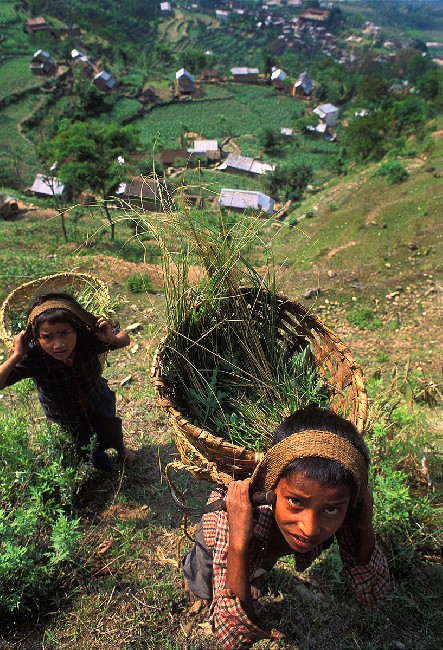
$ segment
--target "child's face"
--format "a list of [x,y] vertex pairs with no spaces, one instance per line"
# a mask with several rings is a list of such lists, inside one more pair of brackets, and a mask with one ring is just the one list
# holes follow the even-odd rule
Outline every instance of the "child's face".
[[351,498],[351,488],[347,483],[331,484],[322,484],[300,472],[294,472],[280,480],[275,489],[277,499],[274,509],[275,520],[283,536],[291,548],[301,553],[305,553],[332,536],[340,527],[344,521]]
[[39,344],[43,350],[58,360],[66,362],[66,361],[73,351],[75,347],[77,339],[77,334],[73,327],[68,322],[50,323],[45,321],[40,325],[37,337]]

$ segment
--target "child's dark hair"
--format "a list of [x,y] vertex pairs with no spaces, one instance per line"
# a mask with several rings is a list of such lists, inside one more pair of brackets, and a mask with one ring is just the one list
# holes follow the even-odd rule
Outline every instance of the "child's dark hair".
[[[32,336],[34,340],[38,337],[39,329],[42,323],[46,322],[50,324],[61,323],[69,323],[77,333],[88,331],[86,324],[79,319],[76,315],[67,309],[59,308],[49,308],[36,317],[32,324]],[[79,303],[69,294],[59,292],[52,292],[37,296],[31,303],[27,313],[27,319],[35,307],[49,300],[63,300],[68,301],[81,310],[84,310]]]
[[[294,434],[309,430],[318,430],[332,433],[347,439],[360,453],[369,467],[370,461],[369,453],[361,435],[352,423],[330,410],[321,409],[315,406],[311,406],[296,412],[284,419],[274,432],[273,445]],[[286,466],[280,478],[284,478],[294,472],[299,472],[323,484],[335,484],[343,482],[350,484],[355,491],[356,487],[354,480],[349,472],[340,464],[334,460],[317,457],[298,458]]]

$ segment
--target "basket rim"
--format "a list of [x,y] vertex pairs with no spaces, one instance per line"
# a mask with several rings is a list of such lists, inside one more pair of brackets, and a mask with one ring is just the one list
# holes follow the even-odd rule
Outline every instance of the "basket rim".
[[[162,370],[162,359],[168,338],[173,332],[169,331],[160,341],[154,354],[151,369],[151,383],[156,388],[158,395],[157,403],[160,409],[166,413],[171,421],[175,431],[183,435],[197,447],[207,445],[220,456],[229,456],[233,463],[259,463],[265,452],[257,452],[235,444],[213,434],[209,431],[191,423],[187,416],[182,413],[170,398],[169,393],[170,387],[165,383]],[[335,346],[339,348],[349,364],[350,371],[355,382],[356,396],[353,401],[357,403],[356,417],[350,420],[362,436],[367,417],[368,407],[368,399],[361,367],[354,358],[348,348],[335,333],[300,303],[279,292],[274,295],[282,305],[289,304],[304,317],[309,318],[309,323],[314,326],[332,341]],[[247,291],[249,287],[241,287],[242,291]]]
[[78,280],[86,285],[93,287],[98,296],[100,293],[104,299],[104,304],[109,304],[111,299],[107,286],[100,278],[91,274],[74,272],[60,272],[60,273],[45,275],[22,284],[15,288],[6,296],[1,305],[0,310],[0,340],[6,345],[10,345],[14,339],[5,322],[5,317],[18,295],[39,285],[48,282],[66,279],[66,280],[73,279]]

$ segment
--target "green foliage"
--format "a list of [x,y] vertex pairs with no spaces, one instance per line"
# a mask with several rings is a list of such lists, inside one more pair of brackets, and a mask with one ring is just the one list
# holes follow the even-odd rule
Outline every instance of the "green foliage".
[[[427,476],[422,474],[423,461],[432,448],[432,442],[426,439],[425,428],[422,414],[408,406],[397,394],[385,390],[382,382],[378,382],[375,394],[375,403],[379,408],[383,402],[377,422],[368,433],[367,442],[371,453],[372,463],[370,470],[370,479],[374,495],[374,523],[378,534],[381,539],[392,567],[396,571],[403,571],[412,565],[420,548],[430,549],[441,544],[441,531],[436,520],[430,493],[426,486]],[[438,453],[433,464],[438,462]]]
[[376,159],[380,159],[384,154],[386,150],[386,133],[389,132],[389,127],[382,111],[378,111],[364,117],[355,117],[349,124],[344,134],[343,140],[345,146],[355,158],[363,160]]
[[[0,611],[7,612],[26,609],[35,601],[48,597],[56,586],[61,575],[60,570],[66,562],[72,561],[79,537],[78,520],[70,518],[72,503],[79,479],[79,470],[67,464],[66,457],[72,454],[70,444],[56,427],[32,428],[24,417],[1,408],[0,415],[0,583]],[[31,434],[34,440],[30,442]]]
[[271,194],[281,194],[285,199],[300,200],[308,184],[312,181],[313,171],[312,166],[304,162],[300,162],[295,158],[276,166],[275,170],[267,175],[266,179],[269,190]]
[[129,290],[134,293],[151,293],[153,290],[152,284],[149,276],[139,273],[136,273],[129,275],[126,281],[126,285]]
[[122,177],[122,169],[117,160],[118,156],[122,155],[126,156],[126,152],[135,146],[135,132],[129,127],[122,127],[115,124],[106,125],[93,121],[85,123],[80,122],[72,123],[64,119],[59,126],[57,134],[50,140],[42,144],[39,148],[40,155],[49,165],[57,160],[57,173],[60,179],[75,192],[85,191],[89,189],[94,193],[101,194],[104,198],[116,188]]
[[202,69],[206,67],[207,63],[207,57],[204,52],[198,49],[194,48],[188,48],[180,54],[178,58],[180,67],[186,68],[193,74],[201,72]]
[[375,172],[377,176],[384,177],[389,184],[395,184],[400,183],[406,181],[409,176],[409,174],[403,162],[397,160],[385,162]]
[[259,142],[262,147],[264,152],[269,154],[276,153],[280,146],[280,135],[277,130],[270,127],[266,127],[259,136]]
[[298,223],[298,218],[296,215],[292,215],[288,220],[287,222],[288,224],[291,228],[297,225]]
[[362,329],[377,329],[382,326],[382,322],[380,318],[376,316],[371,308],[366,306],[362,306],[356,308],[352,310],[348,316],[348,320],[353,324]]

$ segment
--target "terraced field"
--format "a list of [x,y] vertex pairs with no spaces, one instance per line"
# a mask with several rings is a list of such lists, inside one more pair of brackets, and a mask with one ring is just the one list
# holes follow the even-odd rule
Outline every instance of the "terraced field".
[[3,61],[0,65],[0,101],[5,97],[28,88],[40,87],[44,81],[44,77],[37,77],[33,76],[29,69],[30,56],[22,56]]
[[299,116],[303,108],[300,102],[290,97],[282,97],[277,100],[274,91],[268,87],[228,85],[226,89],[232,97],[222,101],[212,102],[194,102],[175,104],[156,108],[141,120],[133,123],[140,129],[141,145],[146,148],[152,147],[152,138],[158,138],[161,146],[168,147],[180,146],[180,133],[187,131],[202,133],[205,137],[221,139],[232,134],[252,134],[257,135],[263,128],[274,125],[277,129],[279,119],[282,126],[290,126],[294,119]]

